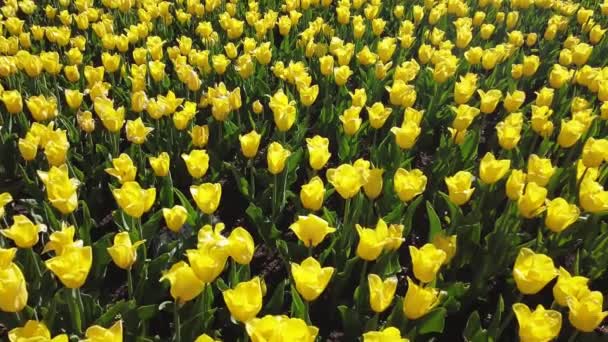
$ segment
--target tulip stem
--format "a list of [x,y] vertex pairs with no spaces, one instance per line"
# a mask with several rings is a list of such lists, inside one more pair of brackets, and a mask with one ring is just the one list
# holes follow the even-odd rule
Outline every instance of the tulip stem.
[[127,270],[127,277],[128,293],[129,299],[132,299],[133,297],[133,285],[132,272],[130,266]]
[[[137,220],[137,224],[139,232],[140,238],[141,241],[145,240],[144,237],[143,232],[143,228],[141,220],[141,218],[140,216]],[[146,243],[142,244],[143,249],[144,263],[147,259],[147,249],[145,244]]]
[[578,330],[574,330],[570,337],[569,336],[568,342],[572,342],[576,341],[578,336],[579,332]]
[[350,210],[351,200],[350,198],[346,200],[345,205],[343,221],[343,225],[345,228],[348,224],[349,212]]
[[36,258],[36,254],[33,249],[34,248],[30,248],[29,251],[30,256],[33,264],[35,268],[37,277],[38,277],[38,280],[41,280],[42,276],[42,273]]
[[17,322],[17,324],[21,326],[23,323],[23,319],[21,315],[20,311],[16,312],[15,311],[15,315]]
[[364,260],[359,282],[360,292],[364,283],[367,271],[368,265],[368,261],[366,260]]
[[[495,340],[500,340],[500,336],[501,336],[503,331],[507,328],[513,319],[514,315],[514,310],[512,309],[508,311],[510,312],[509,313],[502,325],[500,326],[496,336],[495,335]],[[524,294],[520,292],[514,301],[514,303],[516,303],[521,302],[522,298],[523,300]]]
[[69,311],[71,315],[73,328],[77,334],[81,334],[82,330],[81,311],[80,313],[79,305],[76,301],[76,292],[79,289],[75,289],[69,290],[67,288],[65,292],[67,296],[66,301],[67,302]]
[[175,332],[175,339],[174,337],[175,342],[181,342],[181,329],[180,325],[179,306],[177,299],[174,303],[174,322],[175,328],[174,326]]

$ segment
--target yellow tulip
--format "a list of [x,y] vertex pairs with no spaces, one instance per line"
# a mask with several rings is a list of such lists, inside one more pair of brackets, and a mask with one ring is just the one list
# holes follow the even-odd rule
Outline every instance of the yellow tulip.
[[602,165],[603,161],[608,161],[608,139],[595,139],[592,137],[585,142],[583,149],[581,158],[583,163],[585,167],[593,168],[597,168]]
[[0,248],[0,311],[9,312],[20,312],[27,305],[28,297],[28,293],[24,276],[20,268],[13,261],[17,251],[16,247],[8,249]]
[[561,128],[557,140],[558,143],[561,147],[566,148],[572,147],[580,138],[584,132],[585,128],[584,124],[577,120],[561,120]]
[[376,229],[366,228],[356,224],[356,229],[359,236],[359,240],[356,252],[358,257],[367,261],[374,261],[379,257],[387,242],[388,234],[388,228],[386,223],[383,219],[379,219],[375,228]]
[[365,184],[367,180],[363,178],[363,174],[356,168],[352,165],[348,164],[343,164],[336,168],[328,169],[326,174],[329,182],[338,192],[343,199],[349,199],[355,196],[359,191],[361,187]]
[[313,301],[318,298],[321,293],[325,290],[334,272],[334,267],[322,267],[318,261],[312,257],[307,257],[301,264],[291,263],[291,273],[295,282],[296,288],[299,294],[307,301]]
[[440,299],[439,297],[440,291],[429,286],[418,286],[411,278],[407,277],[408,285],[407,291],[403,303],[403,310],[406,317],[411,320],[415,320],[424,316],[439,304]]
[[104,52],[101,56],[101,60],[103,65],[105,69],[108,73],[113,73],[119,69],[121,62],[121,55],[119,54],[110,54],[106,52]]
[[112,190],[112,193],[116,201],[122,210],[130,216],[135,218],[139,218],[146,212],[150,210],[156,199],[156,188],[142,189],[138,182],[129,181],[122,184],[121,188]]
[[554,95],[554,89],[545,87],[542,87],[539,92],[535,92],[537,96],[535,102],[536,106],[545,106],[550,107],[552,103]]
[[65,334],[58,335],[51,339],[51,334],[48,328],[43,322],[39,322],[35,320],[28,320],[23,327],[18,327],[13,329],[8,332],[8,339],[10,342],[25,341],[39,341],[62,342],[67,342],[69,337]]
[[313,214],[310,214],[306,216],[299,216],[297,221],[290,225],[290,229],[294,232],[300,241],[307,247],[315,247],[323,241],[327,235],[336,231],[334,227],[329,227],[329,223],[323,219]]
[[286,342],[292,341],[315,342],[319,329],[313,326],[308,326],[302,319],[294,318],[289,318],[286,316],[275,316],[267,315],[262,318],[254,318],[246,322],[246,331],[253,342],[263,342],[267,341]]
[[314,176],[307,184],[302,185],[300,193],[300,199],[302,204],[304,208],[314,211],[318,210],[322,207],[325,193],[325,190],[323,182],[318,176]]
[[603,303],[603,296],[601,292],[597,291],[591,291],[587,290],[586,293],[579,298],[572,296],[567,299],[567,302],[569,310],[569,322],[578,330],[584,332],[593,332],[602,322],[608,315],[608,311],[602,311]]
[[389,92],[389,99],[391,104],[396,106],[400,106],[403,108],[411,107],[415,103],[417,96],[417,94],[414,86],[409,84],[402,80],[395,80],[392,86],[384,88]]
[[246,322],[257,316],[262,307],[262,301],[263,293],[261,281],[259,277],[256,277],[251,280],[237,284],[235,288],[224,291],[222,293],[225,302],[233,318],[241,322]]
[[296,116],[296,112],[295,101],[290,101],[287,95],[283,91],[282,89],[279,89],[271,98],[269,102],[269,106],[273,114],[274,121],[279,131],[284,132],[288,131],[292,127],[295,122]]
[[31,248],[39,241],[39,233],[47,228],[43,225],[39,224],[34,224],[30,219],[23,215],[15,215],[13,218],[13,224],[7,229],[0,230],[0,233],[9,239],[13,240],[17,247],[22,248]]
[[156,176],[160,177],[164,177],[169,174],[170,158],[169,154],[166,152],[162,152],[156,157],[150,155],[149,160],[150,165],[154,172]]
[[565,199],[558,197],[547,203],[547,212],[545,220],[545,224],[552,232],[558,233],[566,229],[578,219],[580,212],[579,208],[574,204],[569,204]]
[[132,243],[128,233],[126,232],[122,232],[115,235],[114,240],[114,245],[106,249],[114,262],[119,268],[125,269],[130,269],[132,265],[136,262],[137,258],[137,248],[141,245],[145,243],[145,240],[139,241]]
[[414,145],[417,139],[421,132],[421,129],[416,122],[410,121],[406,121],[399,127],[392,127],[390,131],[395,135],[395,140],[398,146],[402,149],[411,149]]
[[2,193],[0,193],[0,218],[4,217],[5,211],[4,207],[9,203],[13,201],[13,199],[10,193],[6,192]]
[[445,252],[446,256],[443,262],[444,265],[449,264],[449,263],[455,255],[457,250],[457,235],[446,236],[444,233],[438,233],[433,237],[432,243],[436,248]]
[[545,186],[553,175],[556,169],[556,168],[552,166],[550,158],[541,158],[535,154],[529,156],[527,169],[528,177],[528,181],[533,182],[540,186]]
[[25,135],[25,138],[19,138],[18,146],[20,154],[25,161],[30,161],[35,159],[38,151],[38,147],[40,138],[36,136],[29,132]]
[[515,303],[512,308],[519,324],[519,333],[520,341],[525,342],[539,342],[550,341],[557,337],[561,329],[562,321],[562,317],[560,311],[550,310],[546,310],[542,305],[538,305],[536,309],[532,312],[524,303]]
[[496,108],[498,103],[502,97],[502,92],[497,89],[492,89],[486,92],[482,90],[477,91],[480,97],[480,112],[485,114],[489,114],[494,112]]
[[511,161],[507,159],[499,160],[495,159],[495,156],[491,152],[487,152],[482,159],[480,163],[480,178],[483,183],[488,184],[493,184],[504,177],[510,168]]
[[79,127],[82,131],[86,133],[90,133],[94,131],[95,129],[95,121],[91,112],[90,111],[86,111],[82,112],[80,110],[77,114],[77,120]]
[[77,199],[78,201],[76,190],[80,182],[74,178],[69,179],[68,168],[65,164],[59,167],[52,166],[49,172],[37,171],[38,175],[45,185],[48,201],[63,214],[71,214],[78,206]]
[[392,112],[392,110],[390,107],[386,107],[380,102],[376,102],[370,107],[366,107],[369,116],[370,126],[375,129],[380,129],[388,118]]
[[2,92],[0,96],[0,100],[4,103],[7,111],[12,114],[16,114],[22,111],[23,105],[21,94],[18,90],[7,90]]
[[121,184],[128,182],[134,181],[136,177],[137,169],[132,160],[128,154],[122,153],[119,157],[112,160],[113,168],[106,168],[105,172],[118,179]]
[[185,161],[189,174],[194,178],[201,178],[207,173],[209,165],[209,156],[205,150],[194,149],[189,152],[189,154],[182,154],[181,157]]
[[363,334],[362,337],[363,342],[409,342],[409,339],[401,336],[400,330],[394,327],[388,327],[380,331],[369,331]]
[[334,57],[326,55],[319,58],[320,71],[322,75],[327,76],[333,73],[334,67]]
[[342,66],[334,68],[333,71],[335,81],[336,85],[340,86],[344,86],[348,81],[348,80],[353,73],[353,72],[348,65],[342,65]]
[[199,209],[204,213],[209,215],[216,211],[219,205],[221,197],[222,192],[222,188],[220,183],[206,183],[198,185],[199,186],[194,185],[190,187],[190,192],[196,203]]
[[414,273],[415,277],[422,282],[428,283],[434,280],[437,272],[441,266],[445,261],[447,257],[446,252],[436,247],[432,244],[428,243],[419,249],[414,246],[409,246],[409,250],[412,261]]
[[462,104],[467,103],[475,92],[477,85],[477,75],[472,73],[468,73],[465,75],[460,77],[460,81],[455,82],[454,95],[454,101],[458,104]]
[[388,277],[383,281],[377,274],[368,274],[369,297],[370,305],[374,312],[379,313],[385,311],[392,302],[394,297],[397,285],[397,277]]
[[516,147],[519,142],[521,138],[521,131],[522,127],[508,124],[505,120],[496,124],[497,135],[499,144],[503,149],[507,150],[511,150]]
[[198,278],[204,283],[208,284],[214,281],[222,272],[224,270],[227,259],[226,253],[221,249],[211,245],[207,245],[194,249],[187,250],[186,253],[192,269]]
[[85,333],[86,338],[83,342],[123,342],[123,330],[122,321],[116,321],[111,327],[107,329],[97,325],[92,326],[87,329]]
[[197,338],[194,342],[221,342],[218,340],[216,340],[211,337],[210,336],[206,334],[203,334],[198,337]]
[[585,177],[581,183],[579,191],[579,201],[581,206],[585,211],[593,213],[599,213],[608,210],[608,191],[604,189],[600,183],[596,182],[591,178]]
[[42,252],[43,253],[54,251],[56,255],[61,255],[66,248],[70,246],[74,245],[78,247],[82,246],[82,240],[74,241],[75,230],[75,226],[69,226],[63,221],[61,230],[52,233],[49,238],[49,242],[46,243]]
[[528,248],[521,248],[513,266],[513,276],[520,292],[524,294],[536,294],[543,288],[553,279],[557,276],[557,271],[551,258],[543,254],[537,254]]
[[65,96],[66,102],[71,109],[75,109],[79,108],[82,102],[83,98],[83,94],[79,90],[75,90],[65,89]]
[[445,182],[448,188],[449,196],[450,200],[457,205],[461,206],[467,203],[471,197],[475,189],[476,188],[471,187],[473,179],[473,175],[467,171],[459,171],[453,176],[445,178]]
[[251,261],[253,257],[255,247],[253,239],[251,235],[247,230],[242,227],[238,227],[232,230],[228,238],[228,255],[236,262],[243,265],[248,265]]
[[163,208],[162,211],[165,222],[168,228],[175,233],[179,232],[186,221],[188,217],[188,212],[184,207],[179,205],[175,205],[174,207],[170,208]]
[[565,84],[570,81],[573,76],[574,72],[558,64],[554,64],[550,72],[549,77],[549,83],[551,87],[555,89],[559,89]]
[[254,113],[258,114],[262,113],[264,108],[260,101],[258,100],[256,100],[252,105],[252,109]]
[[331,153],[329,153],[329,139],[316,135],[311,138],[306,138],[307,145],[307,149],[309,154],[309,165],[315,170],[319,170],[323,168],[328,161],[331,156]]
[[339,116],[339,120],[342,122],[344,133],[349,136],[356,134],[362,124],[362,120],[360,116],[361,107],[352,106],[344,110],[343,114]]
[[466,130],[470,126],[472,122],[479,114],[480,110],[474,107],[469,106],[465,104],[462,104],[457,107],[452,109],[456,115],[452,123],[452,127],[460,131]]
[[72,289],[76,289],[83,286],[87,278],[93,262],[93,256],[92,249],[89,245],[84,247],[72,245],[65,247],[62,254],[45,261],[46,267],[57,277],[58,277],[65,287]]
[[47,144],[44,147],[44,153],[50,166],[60,166],[66,162],[67,154],[68,150],[70,146],[67,137],[66,131],[58,129],[49,133]]
[[539,57],[535,55],[530,55],[532,56],[524,56],[522,66],[523,64],[523,75],[529,77],[535,74],[540,64],[540,59]]
[[283,171],[285,167],[287,158],[290,156],[291,152],[283,147],[280,143],[276,142],[272,142],[268,147],[267,156],[268,169],[273,175],[277,175]]
[[401,201],[408,202],[426,190],[427,178],[418,168],[410,171],[400,168],[396,172],[393,179],[394,189]]
[[312,86],[303,86],[298,88],[298,91],[300,96],[300,100],[303,106],[308,107],[310,107],[315,101],[319,93],[319,87],[318,85],[314,85]]
[[254,158],[257,153],[261,139],[261,135],[254,130],[244,135],[239,135],[239,139],[241,147],[241,150],[244,156],[249,159]]
[[38,122],[45,121],[52,119],[56,117],[58,113],[57,106],[57,100],[53,97],[46,98],[45,96],[41,95],[39,96],[32,96],[27,99],[26,104],[34,120]]
[[507,180],[505,186],[506,193],[508,198],[514,201],[518,200],[523,193],[524,188],[526,184],[526,174],[521,170],[512,170],[512,171]]
[[153,131],[153,128],[145,126],[141,118],[137,118],[136,120],[127,120],[126,125],[126,132],[127,140],[135,144],[140,145],[144,143],[149,133]]
[[533,182],[529,182],[525,187],[523,194],[521,194],[517,201],[518,208],[520,214],[526,218],[531,218],[535,217],[539,215],[546,209],[545,204],[547,193],[547,189],[538,185]]
[[199,148],[205,147],[207,145],[209,136],[209,129],[207,125],[201,125],[203,126],[194,125],[189,133],[192,139],[192,145]]
[[182,304],[191,300],[199,296],[206,284],[198,278],[192,268],[183,260],[172,265],[171,270],[166,271],[159,281],[169,280],[171,287],[170,292],[175,301]]
[[364,187],[364,192],[369,199],[375,199],[380,195],[382,191],[383,181],[382,177],[384,170],[379,168],[374,168],[369,170],[369,174],[368,181],[364,184],[363,189]]
[[114,133],[118,132],[122,127],[124,123],[125,113],[124,107],[120,107],[116,110],[114,107],[113,101],[103,97],[96,97],[94,101],[94,107],[95,111],[100,118],[105,128]]
[[579,298],[587,292],[589,291],[587,286],[589,279],[585,277],[579,276],[573,276],[566,270],[562,267],[560,267],[558,280],[553,288],[553,295],[557,303],[562,306],[568,306],[568,300],[570,297]]

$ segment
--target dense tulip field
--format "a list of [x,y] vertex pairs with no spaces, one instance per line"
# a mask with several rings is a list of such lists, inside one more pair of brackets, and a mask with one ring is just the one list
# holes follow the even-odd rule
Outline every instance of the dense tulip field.
[[0,341],[180,342],[445,341],[608,342],[608,311],[603,299],[608,290],[608,18],[608,1],[579,0],[3,0],[0,9]]

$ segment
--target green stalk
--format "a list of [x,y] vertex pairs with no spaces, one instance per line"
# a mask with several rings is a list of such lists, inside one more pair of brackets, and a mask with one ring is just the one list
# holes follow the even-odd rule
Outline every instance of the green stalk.
[[277,186],[278,188],[278,178],[276,174],[272,176],[274,177],[273,178],[274,184],[273,189],[272,208],[272,215],[273,219],[276,218],[276,203],[278,196],[278,191]]
[[177,342],[181,342],[181,329],[180,325],[179,306],[177,299],[174,303],[174,324],[175,334],[174,341]]
[[65,289],[66,299],[66,303],[68,304],[68,308],[70,313],[72,324],[74,330],[77,334],[81,334],[82,330],[81,314],[76,301],[74,290]]
[[127,277],[128,293],[129,299],[132,299],[133,297],[133,285],[132,272],[131,268],[128,268],[127,271]]
[[576,341],[578,336],[579,332],[578,330],[575,330],[571,335],[568,340],[568,342],[572,342]]
[[[496,340],[500,340],[500,337],[505,329],[507,328],[513,319],[514,315],[514,310],[511,308],[508,315],[503,323],[500,327],[495,338]],[[521,302],[522,298],[523,300],[524,294],[520,293],[516,298],[514,302],[515,303]]]

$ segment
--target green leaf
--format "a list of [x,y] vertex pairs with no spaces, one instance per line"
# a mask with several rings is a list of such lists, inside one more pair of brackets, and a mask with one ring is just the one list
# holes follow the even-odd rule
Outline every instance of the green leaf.
[[303,301],[296,289],[293,285],[290,286],[291,292],[291,296],[292,300],[290,312],[293,317],[297,317],[303,319],[305,319],[307,314],[306,310],[306,306]]
[[149,320],[155,316],[158,312],[158,305],[154,304],[152,305],[141,306],[137,308],[137,315],[139,319],[145,321],[145,320]]
[[423,196],[418,196],[414,201],[410,203],[407,207],[405,215],[402,220],[402,222],[404,225],[404,230],[403,234],[404,236],[408,236],[412,228],[413,217],[414,217],[416,210],[421,202],[423,198]]
[[286,280],[279,282],[270,298],[265,307],[265,312],[268,314],[279,314],[283,306],[284,301],[285,287],[288,280]]
[[437,214],[432,205],[428,200],[426,203],[426,208],[429,221],[429,236],[428,241],[432,241],[435,235],[441,232],[442,228],[441,227],[441,222]]
[[79,228],[79,236],[83,241],[84,245],[91,245],[91,239],[90,232],[92,228],[93,222],[92,217],[91,219],[90,211],[86,202],[87,201],[79,201],[81,207],[83,211],[82,216],[83,214],[83,220],[78,228]]
[[148,219],[142,226],[142,231],[143,235],[142,239],[145,239],[149,241],[157,236],[157,233],[160,226],[160,222],[163,217],[162,210],[158,210],[158,211],[148,218]]
[[466,324],[465,328],[463,332],[463,338],[464,338],[466,342],[472,341],[475,335],[480,331],[482,331],[482,328],[479,313],[475,310],[469,317]]
[[363,326],[359,313],[355,310],[344,305],[338,306],[341,318],[346,340],[354,340],[356,337],[361,335],[361,329]]
[[96,325],[105,326],[109,325],[115,321],[115,317],[118,315],[124,316],[126,312],[135,309],[136,305],[134,300],[127,301],[121,300],[120,301],[106,309],[105,313],[98,318],[95,322]]
[[494,315],[493,314],[492,320],[488,328],[488,331],[489,335],[497,338],[500,336],[497,336],[498,332],[499,332],[500,326],[502,319],[502,315],[504,311],[505,307],[504,306],[504,301],[502,295],[499,295],[498,303],[497,304]]
[[188,214],[188,221],[187,219],[188,224],[193,225],[194,225],[194,218],[197,217],[197,213],[195,209],[191,204],[190,202],[181,191],[176,188],[172,188],[176,196],[177,195],[181,205],[187,210]]
[[418,330],[419,334],[438,333],[442,333],[444,328],[445,320],[447,314],[447,310],[442,307],[433,310],[423,317],[418,325]]

